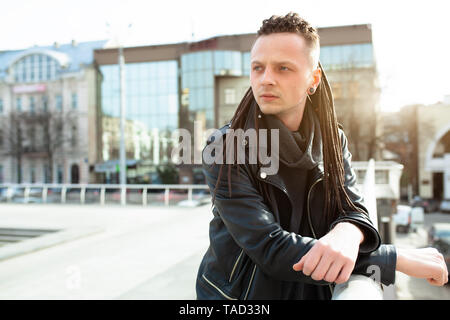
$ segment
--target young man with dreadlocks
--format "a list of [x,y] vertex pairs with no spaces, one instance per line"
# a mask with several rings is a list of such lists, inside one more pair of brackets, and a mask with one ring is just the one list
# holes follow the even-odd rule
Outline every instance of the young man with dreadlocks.
[[[426,278],[431,285],[443,285],[448,280],[448,272],[441,254],[432,248],[406,250],[380,243],[380,237],[370,220],[361,195],[355,186],[356,181],[346,136],[337,122],[330,85],[319,61],[319,38],[317,31],[295,13],[290,13],[285,16],[274,16],[264,21],[251,50],[251,86],[243,98],[230,122],[218,131],[220,138],[224,137],[227,142],[220,151],[223,158],[236,150],[231,129],[244,131],[266,129],[268,133],[277,130],[278,146],[269,145],[266,150],[280,162],[277,172],[271,174],[259,158],[257,162],[210,163],[205,162],[209,145],[223,141],[215,134],[209,138],[203,152],[203,170],[213,197],[213,218],[210,224],[210,245],[199,267],[196,286],[197,299],[330,299],[334,285],[346,282],[352,273],[370,276],[376,266],[380,272],[378,281],[386,285],[395,283],[395,270],[415,277]],[[243,143],[246,152],[251,150],[251,143]],[[233,139],[233,149],[228,146],[229,139]],[[263,149],[262,142],[258,140],[257,147]],[[225,165],[226,175],[221,174]]]

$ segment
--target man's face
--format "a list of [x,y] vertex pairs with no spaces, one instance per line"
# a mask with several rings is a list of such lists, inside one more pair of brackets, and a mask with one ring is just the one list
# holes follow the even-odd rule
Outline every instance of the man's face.
[[307,97],[307,91],[313,81],[313,76],[311,63],[309,57],[309,50],[303,37],[293,33],[286,32],[260,36],[256,41],[251,52],[251,69],[250,80],[253,94],[262,112],[265,114],[282,115],[297,110],[303,105]]

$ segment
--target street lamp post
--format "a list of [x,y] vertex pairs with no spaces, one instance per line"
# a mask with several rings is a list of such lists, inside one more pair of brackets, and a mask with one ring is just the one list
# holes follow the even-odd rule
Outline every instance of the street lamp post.
[[[120,90],[120,132],[119,161],[119,176],[121,188],[121,203],[122,205],[126,204],[126,160],[125,137],[125,126],[126,98],[125,75],[125,62],[123,48],[123,44],[132,25],[133,24],[128,24],[127,28],[122,28],[116,29],[116,32],[111,32],[115,39],[118,46],[118,62],[119,68]],[[110,25],[108,22],[107,25],[108,29],[112,27]]]
[[120,183],[122,186],[127,183],[126,178],[126,163],[125,140],[125,119],[126,101],[125,96],[126,98],[125,85],[125,65],[124,61],[123,48],[122,44],[119,44],[119,58],[118,62],[119,66],[120,91],[120,149],[119,153],[120,159]]

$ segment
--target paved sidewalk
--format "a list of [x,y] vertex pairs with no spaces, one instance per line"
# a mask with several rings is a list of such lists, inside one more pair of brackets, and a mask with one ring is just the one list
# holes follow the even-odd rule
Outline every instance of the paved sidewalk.
[[[46,248],[0,261],[0,299],[195,299],[195,277],[200,260],[208,245],[208,226],[210,218],[210,205],[205,205],[195,208],[165,207],[113,206],[81,205],[39,205],[1,204],[0,209],[0,227],[63,229],[60,235],[67,236],[67,232],[77,230],[78,236],[70,240],[61,237],[62,242],[55,241]],[[36,241],[34,251],[38,246],[38,239],[26,241]],[[41,242],[45,244],[45,235]]]
[[[0,227],[54,229],[61,231],[15,244],[0,247],[0,299],[195,299],[195,279],[200,261],[209,244],[208,233],[208,226],[211,216],[209,203],[198,207],[160,207],[80,205],[0,204]],[[387,299],[399,299],[432,298],[449,299],[450,290],[428,286],[419,279],[412,279],[397,272],[396,288],[391,287],[384,293]],[[425,230],[419,229],[417,233],[397,238],[396,245],[418,247],[424,246]]]

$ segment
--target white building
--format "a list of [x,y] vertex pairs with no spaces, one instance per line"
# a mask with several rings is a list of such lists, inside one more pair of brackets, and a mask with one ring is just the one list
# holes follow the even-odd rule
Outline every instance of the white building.
[[439,103],[418,108],[417,118],[418,124],[418,134],[419,178],[420,196],[424,198],[446,199],[450,199],[450,104],[447,97],[443,103]]
[[[0,183],[16,182],[27,182],[82,183],[95,182],[94,166],[99,156],[99,143],[97,97],[98,83],[96,67],[93,63],[93,50],[104,47],[106,41],[99,41],[79,43],[72,41],[72,43],[45,47],[33,47],[28,49],[0,52],[0,118],[3,124],[0,139]],[[37,119],[38,114],[56,118],[62,124],[60,137],[46,138],[45,131]],[[21,124],[24,135],[23,142],[12,141],[19,136],[16,131],[7,128],[9,124],[13,128],[12,114],[18,115],[18,120],[34,119],[35,128],[27,124]],[[49,150],[51,150],[53,161],[49,161]],[[20,153],[21,161],[17,160]],[[49,141],[53,142],[50,146]]]

